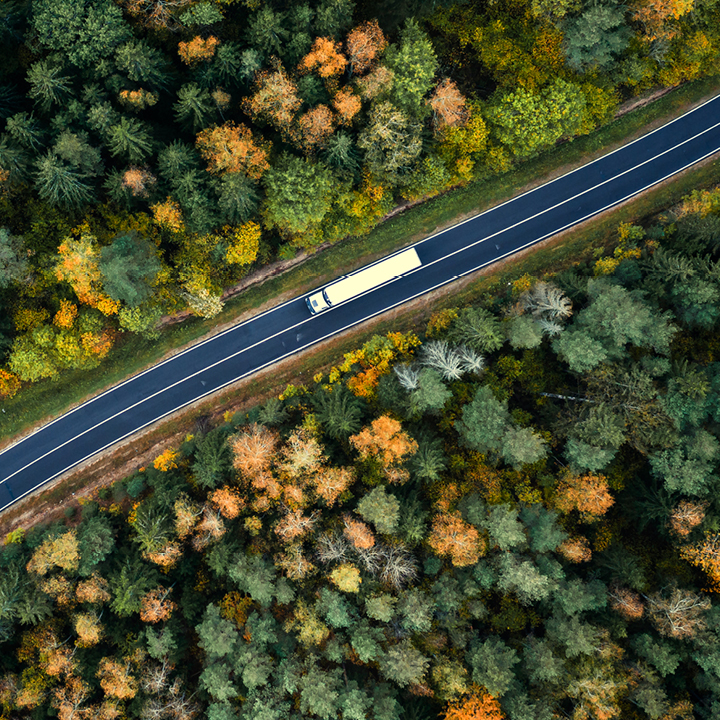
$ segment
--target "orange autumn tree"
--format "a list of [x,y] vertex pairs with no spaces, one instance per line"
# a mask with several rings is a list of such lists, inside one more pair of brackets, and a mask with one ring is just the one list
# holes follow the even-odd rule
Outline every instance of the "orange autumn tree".
[[67,300],[61,299],[60,302],[61,306],[59,311],[55,315],[53,319],[53,324],[58,327],[65,329],[70,329],[78,315],[78,310],[77,305]]
[[432,109],[436,127],[441,128],[447,126],[456,127],[465,125],[469,118],[469,112],[466,103],[466,99],[459,90],[455,82],[446,78],[439,83],[427,103]]
[[409,477],[409,473],[400,467],[407,458],[417,452],[418,443],[402,430],[401,422],[386,415],[382,415],[359,433],[349,437],[350,444],[359,451],[360,456],[363,460],[370,459],[377,459],[383,467],[386,475],[391,482],[405,482]]
[[74,616],[74,627],[78,637],[75,643],[78,647],[87,648],[98,644],[102,637],[103,633],[103,627],[96,613],[92,612],[90,613],[79,613]]
[[642,0],[636,7],[633,18],[637,22],[643,27],[645,40],[649,42],[659,40],[671,40],[679,31],[677,24],[673,22],[690,12],[694,8],[695,0]]
[[133,668],[131,660],[127,657],[120,660],[110,657],[104,657],[100,661],[96,675],[99,679],[101,687],[106,696],[122,700],[131,700],[137,693],[139,688],[137,678],[132,672]]
[[336,93],[332,100],[333,106],[338,115],[340,124],[345,125],[349,125],[360,110],[362,106],[360,98],[349,88],[344,88]]
[[15,396],[21,387],[21,382],[17,375],[6,370],[0,369],[0,398],[11,398]]
[[71,676],[66,679],[65,684],[53,690],[51,704],[57,711],[57,717],[61,720],[75,720],[80,718],[89,716],[89,709],[83,709],[82,707],[85,702],[91,695],[91,690],[89,685],[79,678],[75,676]]
[[290,79],[282,66],[278,66],[274,71],[265,70],[257,73],[255,81],[254,92],[252,96],[244,100],[243,108],[251,117],[266,119],[277,128],[282,131],[288,131],[298,110],[303,103],[298,94],[297,85]]
[[317,146],[322,146],[332,133],[335,127],[334,117],[332,111],[325,105],[321,104],[300,115],[297,122],[298,142],[301,147],[308,151],[313,151]]
[[505,716],[498,700],[482,690],[478,690],[471,695],[460,700],[450,703],[443,712],[443,716],[444,720],[504,720]]
[[81,302],[96,308],[107,315],[116,313],[119,309],[119,304],[102,292],[102,277],[99,266],[100,249],[96,239],[89,231],[89,227],[85,224],[75,231],[77,237],[66,237],[58,247],[58,260],[54,270],[58,280],[68,282]]
[[150,208],[153,213],[153,220],[161,228],[174,232],[180,232],[184,230],[184,223],[181,209],[178,203],[168,196],[165,202],[153,204]]
[[212,504],[220,513],[225,519],[233,519],[239,516],[240,512],[245,505],[245,501],[240,495],[236,489],[226,486],[217,489],[210,494],[208,498]]
[[268,160],[269,144],[254,138],[252,132],[247,126],[229,121],[222,125],[204,129],[197,135],[196,145],[201,155],[208,163],[207,170],[214,174],[222,175],[226,173],[242,173],[255,180],[259,180],[270,166]]
[[577,510],[585,522],[594,522],[604,515],[614,503],[614,499],[609,491],[607,481],[604,476],[591,474],[577,475],[567,472],[556,488],[555,505],[557,509],[564,513],[568,513]]
[[639,594],[627,588],[614,588],[609,594],[611,608],[617,612],[627,620],[635,620],[640,618],[644,615],[645,606]]
[[185,42],[179,42],[178,47],[178,53],[183,62],[188,65],[192,66],[212,59],[219,44],[218,38],[211,36],[204,38],[200,36],[196,36],[192,40]]
[[374,62],[387,45],[387,41],[377,21],[373,20],[364,23],[349,32],[346,41],[346,45],[351,69],[354,74],[361,74],[369,70]]
[[708,576],[715,590],[720,590],[720,533],[707,531],[701,540],[689,545],[686,545],[680,549],[680,555],[694,566],[703,570]]
[[336,76],[343,72],[348,62],[344,55],[340,51],[340,44],[327,37],[317,37],[314,42],[310,52],[302,59],[299,65],[300,70],[305,72],[316,71],[321,78],[328,78]]
[[672,531],[679,536],[683,538],[687,537],[695,527],[699,526],[703,522],[708,503],[704,502],[698,503],[684,500],[675,507],[671,513],[669,519],[669,524]]
[[569,561],[575,563],[588,562],[592,557],[592,552],[587,538],[583,536],[578,536],[573,538],[569,538],[562,543],[557,549],[559,553]]
[[144,595],[141,599],[140,619],[146,623],[156,623],[168,620],[171,616],[176,604],[168,598],[173,588],[166,588],[159,586]]
[[348,515],[343,516],[343,532],[346,538],[352,543],[355,548],[362,550],[372,548],[375,544],[375,538],[373,533],[367,524]]
[[460,513],[456,511],[452,513],[448,512],[436,515],[433,520],[430,534],[428,538],[428,544],[437,555],[449,557],[455,567],[474,565],[485,551],[485,544],[476,528],[463,520]]
[[130,166],[123,175],[122,185],[129,190],[134,197],[147,197],[148,193],[148,188],[156,182],[156,178],[151,174],[147,168],[142,168],[135,166]]
[[26,567],[28,572],[40,575],[45,575],[54,568],[58,567],[69,572],[74,572],[78,569],[80,561],[79,543],[74,529],[54,537],[46,539],[34,552]]

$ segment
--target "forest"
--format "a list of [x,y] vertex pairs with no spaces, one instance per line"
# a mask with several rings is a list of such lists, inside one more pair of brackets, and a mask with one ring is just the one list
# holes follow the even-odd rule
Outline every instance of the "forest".
[[717,71],[720,42],[720,11],[715,0],[641,0],[626,4],[611,0],[401,0],[313,0],[291,3],[231,0],[5,0],[0,3],[0,397],[12,397],[26,384],[56,378],[66,371],[96,367],[129,332],[155,338],[160,317],[188,309],[200,317],[214,317],[223,307],[222,292],[258,266],[352,236],[362,236],[398,203],[431,197],[450,188],[506,171],[559,142],[587,133],[612,119],[619,103],[656,86],[671,87]]
[[720,194],[720,189],[695,191],[646,227],[622,223],[615,251],[550,277],[518,277],[505,297],[489,297],[480,305],[437,310],[423,333],[395,332],[375,336],[304,386],[296,385],[246,412],[228,413],[217,427],[201,416],[180,446],[168,447],[147,466],[69,509],[60,521],[8,534],[0,554],[0,718],[121,718],[237,720],[562,720],[710,720],[720,713],[720,490],[717,470],[720,455]]

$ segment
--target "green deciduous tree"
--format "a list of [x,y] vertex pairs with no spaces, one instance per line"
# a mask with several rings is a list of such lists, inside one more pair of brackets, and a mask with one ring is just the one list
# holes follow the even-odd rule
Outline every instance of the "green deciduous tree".
[[411,413],[421,415],[427,413],[439,413],[452,395],[452,391],[443,384],[440,374],[432,368],[424,368],[419,371],[417,378],[417,388],[411,392],[409,400]]
[[655,311],[643,298],[642,294],[602,280],[591,280],[588,284],[588,293],[591,299],[590,304],[577,315],[571,327],[553,342],[553,348],[568,364],[571,370],[578,372],[586,372],[606,360],[619,359],[627,355],[626,346],[630,344],[640,347],[649,347],[661,354],[668,354],[670,341],[677,330],[670,322],[670,314]]
[[510,427],[503,436],[501,453],[505,462],[518,468],[526,464],[536,463],[547,455],[546,444],[542,437],[530,428]]
[[555,586],[553,579],[543,574],[535,564],[530,560],[509,552],[504,552],[497,558],[498,576],[498,587],[506,593],[515,593],[522,604],[531,605],[549,597]]
[[463,407],[461,419],[456,421],[455,428],[459,434],[462,442],[468,446],[485,453],[496,450],[501,446],[502,440],[510,423],[510,417],[506,401],[498,401],[490,388],[484,386],[478,388],[472,401]]
[[383,62],[394,74],[394,80],[391,90],[391,96],[395,105],[416,119],[428,111],[423,99],[429,92],[433,86],[434,77],[438,67],[438,63],[432,43],[414,19],[408,19],[401,33],[399,46],[391,46],[386,50]]
[[386,492],[384,485],[375,488],[365,495],[358,504],[357,511],[365,521],[373,523],[379,533],[390,534],[396,531],[400,515],[400,502],[393,494]]
[[713,489],[713,471],[720,454],[720,444],[716,438],[703,429],[697,431],[691,436],[685,436],[680,447],[667,450],[652,454],[649,458],[653,474],[664,482],[666,489],[670,492],[678,492],[693,496],[705,496]]
[[430,598],[423,592],[417,588],[411,588],[402,592],[399,598],[397,609],[402,626],[408,631],[412,633],[424,633],[429,632],[432,626],[433,614],[434,608]]
[[487,116],[496,137],[503,144],[518,158],[529,157],[550,146],[563,137],[570,137],[580,131],[586,112],[586,100],[579,86],[558,79],[539,93],[522,88],[500,97],[488,108]]
[[405,173],[409,171],[422,150],[421,132],[422,126],[418,123],[411,121],[408,115],[389,102],[381,102],[373,107],[367,124],[358,137],[358,145],[364,152],[364,159],[370,171],[378,178],[388,177],[395,182]]
[[239,641],[240,635],[235,624],[221,616],[220,611],[216,605],[210,604],[206,609],[201,623],[195,628],[199,637],[199,645],[205,652],[209,660],[213,661],[229,656]]
[[481,642],[476,642],[465,657],[472,668],[472,677],[473,681],[486,688],[490,694],[499,698],[507,692],[515,676],[514,666],[520,661],[515,650],[509,647],[501,640],[497,638],[491,638]]
[[506,328],[508,340],[513,348],[517,349],[530,348],[534,348],[540,345],[543,336],[542,329],[538,321],[526,315],[522,315],[510,319]]
[[401,687],[422,682],[429,663],[428,659],[407,639],[400,643],[389,647],[384,656],[380,658],[380,669],[383,676]]
[[283,233],[294,235],[308,232],[320,224],[330,208],[334,183],[331,173],[325,166],[301,159],[287,156],[264,175],[263,181],[266,191],[264,217],[268,227],[276,227]]
[[238,585],[239,589],[247,593],[263,607],[267,607],[271,602],[276,590],[275,580],[276,571],[259,557],[255,556],[241,556],[228,570],[229,577]]
[[557,513],[546,508],[540,503],[521,507],[520,516],[528,531],[531,549],[535,552],[542,553],[554,550],[567,538],[567,534],[557,523]]

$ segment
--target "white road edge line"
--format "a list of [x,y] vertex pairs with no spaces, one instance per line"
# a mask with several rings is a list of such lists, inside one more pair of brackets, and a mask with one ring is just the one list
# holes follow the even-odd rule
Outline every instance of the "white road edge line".
[[[641,136],[607,153],[565,173],[537,187],[526,191],[460,222],[401,249],[363,267],[369,267],[411,247],[416,247],[455,228],[463,225],[542,189],[568,176],[581,171],[604,159],[633,145],[683,119],[687,118],[707,105],[719,99],[720,95],[716,95],[689,111],[677,117]],[[297,297],[267,310],[204,340],[190,346],[105,390],[74,408],[69,410],[46,424],[39,427],[2,450],[0,455],[23,442],[39,432],[130,382],[143,375],[150,372],[175,359],[231,332],[236,331],[243,326],[296,301]]]
[[[584,221],[635,196],[719,152],[720,148],[716,148],[690,163],[626,196],[575,221],[567,224],[487,262],[483,263],[456,276],[404,299],[390,306],[365,317],[338,330],[297,348],[233,379],[224,384],[197,397],[191,402],[195,402],[222,389],[287,357],[323,341],[383,313],[452,282],[459,277],[469,274],[505,258]],[[163,414],[116,439],[53,475],[0,508],[0,512],[79,464],[135,433],[184,407],[190,403],[185,403]],[[299,323],[295,327],[304,323]]]
[[[219,360],[161,389],[106,418],[48,451],[0,481],[1,484],[53,453],[123,414],[191,379],[268,341],[305,324],[312,320],[311,316],[301,321]],[[500,230],[426,264],[406,274],[408,276],[453,256],[526,223],[624,176],[702,136],[720,126],[720,122],[684,140],[672,147],[616,175],[540,211]],[[342,303],[339,303],[337,307],[357,299],[391,283],[396,279],[392,279]],[[346,328],[336,331],[341,332]],[[189,403],[185,403],[177,408]]]

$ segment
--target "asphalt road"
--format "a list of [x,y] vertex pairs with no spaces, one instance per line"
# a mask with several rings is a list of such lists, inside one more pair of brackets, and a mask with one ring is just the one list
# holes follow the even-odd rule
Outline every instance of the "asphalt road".
[[118,385],[64,415],[0,453],[0,511],[91,456],[191,402],[332,335],[529,246],[617,204],[720,150],[720,95],[682,117],[604,157],[421,242],[415,246],[423,266],[401,278],[317,316],[311,316],[305,304],[305,294],[230,329]]

